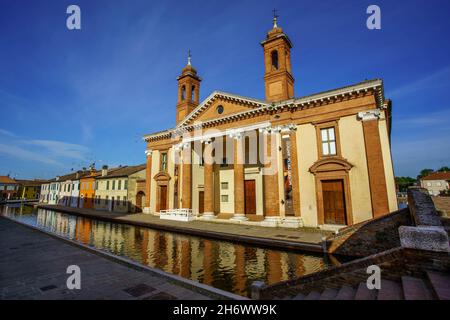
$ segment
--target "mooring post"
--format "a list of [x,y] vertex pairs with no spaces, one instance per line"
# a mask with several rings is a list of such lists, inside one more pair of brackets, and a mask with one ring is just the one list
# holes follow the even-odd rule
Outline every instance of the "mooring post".
[[261,298],[261,292],[266,286],[264,282],[262,281],[253,281],[251,285],[251,299],[256,300],[260,300]]

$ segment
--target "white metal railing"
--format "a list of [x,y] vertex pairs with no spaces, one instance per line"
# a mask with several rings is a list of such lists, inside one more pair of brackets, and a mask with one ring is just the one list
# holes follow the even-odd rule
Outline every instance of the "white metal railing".
[[183,209],[178,209],[160,210],[160,219],[170,220],[181,221],[190,221],[194,220],[197,216],[193,213],[192,209],[185,209],[181,208]]

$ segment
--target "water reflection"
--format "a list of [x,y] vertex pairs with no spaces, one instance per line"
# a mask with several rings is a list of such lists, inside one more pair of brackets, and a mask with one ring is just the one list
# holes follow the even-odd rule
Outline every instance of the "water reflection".
[[3,207],[1,214],[90,246],[132,259],[146,265],[153,267],[228,291],[247,296],[247,289],[254,280],[261,280],[269,284],[311,273],[326,268],[330,262],[323,257],[286,251],[281,251],[200,238],[127,225],[111,223],[42,209],[35,210],[30,207]]

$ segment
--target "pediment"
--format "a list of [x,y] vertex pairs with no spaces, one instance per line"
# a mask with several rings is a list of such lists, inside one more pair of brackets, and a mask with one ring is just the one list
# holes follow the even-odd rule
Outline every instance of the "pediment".
[[348,172],[354,166],[345,159],[340,157],[332,157],[330,158],[325,158],[320,160],[316,162],[310,167],[309,171],[314,174],[321,172],[344,171]]
[[[197,121],[201,122],[219,118],[261,107],[266,105],[266,102],[260,100],[248,98],[236,95],[216,91],[207,98],[188,115],[182,120],[178,126],[179,127],[190,125]],[[220,106],[224,107],[222,113],[218,113],[218,107]]]
[[157,173],[154,177],[154,180],[160,182],[169,181],[171,179],[170,175],[166,172],[160,171],[162,172]]

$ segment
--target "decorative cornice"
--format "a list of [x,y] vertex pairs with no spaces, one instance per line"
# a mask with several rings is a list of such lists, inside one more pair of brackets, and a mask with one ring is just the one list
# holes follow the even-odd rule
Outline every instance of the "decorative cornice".
[[[290,110],[301,109],[307,109],[321,105],[333,103],[339,100],[372,93],[375,95],[377,109],[383,109],[387,107],[384,99],[383,82],[379,79],[375,80],[365,81],[361,83],[300,98],[286,100],[276,103],[270,103],[262,101],[231,94],[215,91],[198,106],[175,128],[157,133],[143,136],[145,141],[155,141],[181,135],[185,132],[188,132],[200,128],[204,128],[213,125],[246,118],[257,115],[279,111],[286,109]],[[226,99],[248,105],[254,107],[249,110],[243,111],[218,118],[205,121],[200,123],[188,125],[188,123],[214,102],[218,98]]]

